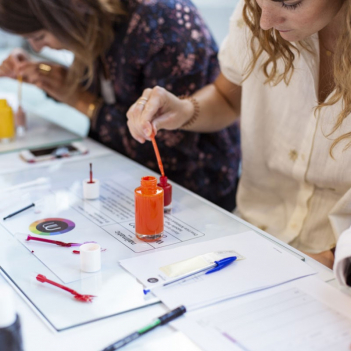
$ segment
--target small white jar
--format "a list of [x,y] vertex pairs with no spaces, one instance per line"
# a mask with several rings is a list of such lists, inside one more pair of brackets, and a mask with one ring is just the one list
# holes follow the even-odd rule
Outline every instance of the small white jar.
[[95,179],[94,178],[92,183],[90,183],[90,179],[85,179],[83,182],[83,195],[84,199],[90,200],[94,200],[100,197],[100,184],[99,180]]
[[95,243],[88,243],[80,246],[80,265],[81,271],[90,273],[99,271],[101,268],[101,248],[99,244]]

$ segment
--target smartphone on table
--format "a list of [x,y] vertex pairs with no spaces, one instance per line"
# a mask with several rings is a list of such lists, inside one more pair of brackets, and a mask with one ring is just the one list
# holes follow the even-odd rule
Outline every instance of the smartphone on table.
[[30,149],[24,150],[20,152],[20,157],[27,162],[32,163],[56,159],[78,155],[88,154],[88,149],[80,142],[73,142],[68,144],[45,148]]

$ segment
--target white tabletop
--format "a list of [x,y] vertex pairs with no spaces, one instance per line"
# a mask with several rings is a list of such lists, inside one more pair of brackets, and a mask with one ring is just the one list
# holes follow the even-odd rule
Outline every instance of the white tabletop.
[[[101,350],[109,344],[147,324],[153,319],[166,312],[165,307],[160,303],[142,308],[65,331],[56,332],[39,317],[35,309],[31,307],[24,297],[18,293],[16,297],[18,312],[22,320],[24,344],[27,351],[66,350],[66,351],[75,350],[94,351]],[[271,236],[235,217],[187,191],[180,188],[176,192],[176,200],[191,207],[193,205],[201,208],[202,217],[208,215],[213,226],[220,228],[222,224],[216,221],[226,222],[234,232],[242,228],[250,228],[266,236],[268,240],[273,240],[297,255],[304,255],[296,250],[280,242]],[[146,335],[125,347],[126,350],[198,350],[197,346],[192,343],[188,338],[168,326],[164,326]],[[54,164],[56,161],[45,162],[40,168],[30,170],[30,165],[25,172],[20,172],[0,175],[0,184],[5,182],[9,186],[35,179],[39,172],[50,178],[54,184],[59,181],[55,172],[49,171],[55,168]],[[306,263],[315,268],[322,280],[335,284],[332,272],[324,266],[306,256]],[[120,160],[120,156],[115,152],[105,149],[104,157],[110,158],[108,164],[100,163],[104,173],[113,172],[113,164]],[[81,174],[77,167],[78,162],[72,162],[73,158],[65,164],[65,174],[69,177],[82,178]],[[143,168],[135,163],[123,158],[123,162],[129,165],[131,169],[139,170]],[[87,140],[91,153],[87,156],[86,163],[94,154],[94,144],[98,150],[99,146]],[[93,162],[97,163],[100,154],[96,153],[98,158]],[[0,163],[2,158],[8,155],[0,155]],[[68,173],[71,168],[71,174]],[[16,157],[16,153],[12,154]]]

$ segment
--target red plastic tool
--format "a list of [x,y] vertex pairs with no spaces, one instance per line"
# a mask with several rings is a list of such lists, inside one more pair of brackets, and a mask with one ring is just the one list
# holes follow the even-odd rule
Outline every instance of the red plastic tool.
[[94,297],[97,297],[93,295],[87,295],[81,294],[72,289],[50,280],[45,277],[44,275],[38,274],[36,277],[36,279],[40,282],[44,283],[48,283],[55,286],[60,288],[74,295],[74,298],[82,302],[92,302]]

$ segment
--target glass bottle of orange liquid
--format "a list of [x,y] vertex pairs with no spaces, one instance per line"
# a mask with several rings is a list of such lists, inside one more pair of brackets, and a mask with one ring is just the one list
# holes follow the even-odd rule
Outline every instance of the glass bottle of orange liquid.
[[5,99],[0,99],[0,140],[4,143],[10,141],[14,138],[15,134],[15,128],[13,112],[11,108]]
[[162,188],[157,185],[157,179],[152,176],[146,176],[141,179],[141,186],[135,189],[135,231],[138,238],[145,241],[154,241],[158,240],[163,236],[164,226],[164,193]]

